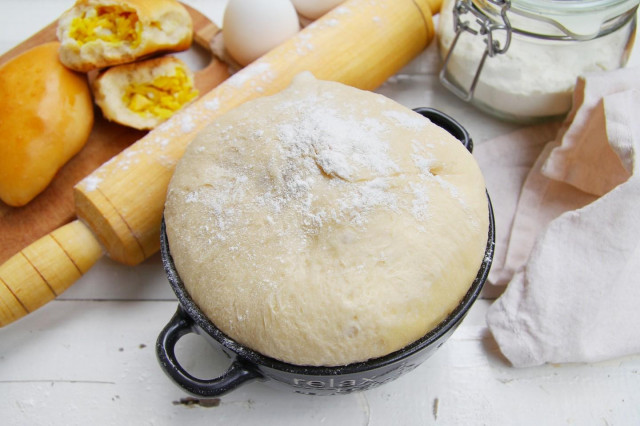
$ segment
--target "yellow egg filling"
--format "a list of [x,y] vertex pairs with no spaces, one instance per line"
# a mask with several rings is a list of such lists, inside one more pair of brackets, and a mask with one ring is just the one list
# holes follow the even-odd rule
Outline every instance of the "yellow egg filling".
[[129,109],[144,117],[155,116],[163,119],[167,119],[174,113],[197,96],[198,92],[193,86],[192,82],[188,77],[185,71],[180,68],[176,68],[176,74],[169,76],[159,76],[150,83],[134,84],[128,86],[123,97],[123,102],[127,105]]
[[135,10],[128,10],[118,6],[100,6],[93,9],[83,12],[82,16],[74,18],[70,27],[69,36],[75,40],[81,45],[98,40],[108,43],[114,44],[127,43],[136,48],[140,43],[141,39],[140,35],[142,27]]

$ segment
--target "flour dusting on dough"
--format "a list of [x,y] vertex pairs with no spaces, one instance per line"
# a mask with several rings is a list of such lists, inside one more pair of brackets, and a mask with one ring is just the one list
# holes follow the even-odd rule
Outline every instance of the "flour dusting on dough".
[[287,362],[306,365],[341,365],[387,354],[419,338],[439,323],[459,302],[476,275],[486,247],[488,212],[482,176],[468,151],[448,133],[412,111],[384,97],[331,82],[323,82],[301,75],[282,93],[248,102],[216,119],[189,145],[170,183],[164,212],[172,256],[189,293],[212,321],[230,337],[262,353]]

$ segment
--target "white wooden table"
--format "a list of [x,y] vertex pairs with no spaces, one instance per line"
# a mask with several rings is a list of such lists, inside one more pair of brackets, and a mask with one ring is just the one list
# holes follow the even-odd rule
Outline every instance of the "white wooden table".
[[[60,298],[15,323],[0,329],[0,425],[163,425],[167,424],[362,425],[486,424],[491,425],[640,425],[640,355],[596,364],[548,366],[514,370],[500,354],[483,318],[492,299],[480,299],[452,338],[427,362],[394,382],[363,393],[337,397],[312,397],[274,391],[261,382],[250,383],[218,400],[194,403],[164,375],[155,358],[154,345],[158,334],[178,306],[157,255],[137,267],[126,267],[105,258]],[[434,45],[380,88],[380,92],[410,107],[427,106],[437,107],[458,119],[471,133],[476,144],[518,128],[514,125],[498,122],[458,100],[441,88],[435,75],[437,55]],[[0,0],[0,52],[4,52],[52,21],[71,5],[73,0]],[[178,342],[178,356],[185,367],[199,377],[212,377],[225,370],[229,361],[193,334]],[[226,0],[191,0],[187,2],[220,24]],[[639,65],[638,52],[632,56],[631,64]]]

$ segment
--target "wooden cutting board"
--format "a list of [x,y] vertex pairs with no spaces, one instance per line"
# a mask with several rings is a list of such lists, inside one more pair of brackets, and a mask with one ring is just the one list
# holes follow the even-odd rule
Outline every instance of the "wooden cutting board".
[[[59,171],[47,189],[25,206],[17,208],[9,206],[0,201],[0,264],[31,243],[75,218],[75,211],[72,188],[78,182],[115,155],[146,134],[146,132],[126,127],[106,120],[96,106],[95,111],[95,123],[85,147],[63,167]],[[209,43],[220,30],[213,22],[196,10],[185,5],[192,17],[194,28],[194,45],[191,49],[197,49],[210,55],[211,60],[206,67],[195,72],[195,84],[202,96],[230,76],[228,66],[211,54]],[[0,65],[29,49],[43,43],[56,40],[57,20],[0,57]]]

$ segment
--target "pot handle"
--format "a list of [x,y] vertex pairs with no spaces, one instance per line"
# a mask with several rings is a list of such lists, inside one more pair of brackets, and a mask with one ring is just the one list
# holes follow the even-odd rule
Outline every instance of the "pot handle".
[[460,140],[465,147],[469,152],[473,152],[473,142],[469,134],[465,128],[454,119],[448,115],[434,108],[421,107],[419,108],[413,108],[414,111],[429,119],[430,121],[446,130],[457,139]]
[[244,367],[240,361],[234,360],[226,372],[222,375],[213,379],[200,379],[191,375],[180,365],[175,354],[175,346],[181,337],[190,333],[195,333],[193,320],[179,306],[176,312],[169,322],[160,333],[156,345],[156,352],[160,365],[166,374],[179,386],[192,395],[207,398],[219,396],[233,390],[248,381],[261,378],[260,374]]

